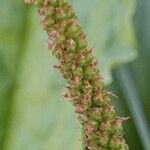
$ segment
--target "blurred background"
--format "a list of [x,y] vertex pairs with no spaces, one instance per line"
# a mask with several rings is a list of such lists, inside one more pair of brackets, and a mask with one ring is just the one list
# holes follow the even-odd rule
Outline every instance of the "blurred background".
[[[75,116],[73,106],[61,96],[66,84],[57,71],[53,69],[52,65],[58,62],[45,47],[46,35],[39,27],[39,19],[35,7],[25,5],[22,0],[0,0],[0,90],[0,150],[82,150],[82,132],[81,127]],[[94,54],[99,62],[99,67],[105,80],[106,88],[114,92],[120,99],[111,97],[116,108],[117,112],[123,116],[130,116],[130,119],[124,124],[125,130],[125,136],[130,147],[130,150],[150,150],[150,70],[150,0],[83,0],[79,1],[75,0],[71,0],[77,15],[78,15],[81,25],[88,36],[89,47],[95,47]]]

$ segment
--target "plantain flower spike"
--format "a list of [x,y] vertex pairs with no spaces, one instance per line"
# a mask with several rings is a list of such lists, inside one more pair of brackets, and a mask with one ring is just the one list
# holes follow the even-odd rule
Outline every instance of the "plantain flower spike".
[[48,35],[47,46],[52,52],[52,54],[59,60],[59,65],[54,65],[54,67],[58,69],[67,82],[66,94],[65,92],[64,96],[72,102],[75,107],[75,111],[83,127],[84,136],[83,137],[83,141],[84,146],[91,150],[128,150],[128,146],[123,136],[124,132],[123,131],[122,122],[129,118],[120,117],[117,115],[111,102],[110,99],[111,92],[104,90],[104,83],[97,66],[97,60],[93,57],[92,52],[92,48],[89,49],[85,33],[82,30],[80,26],[76,15],[71,5],[67,1],[63,0],[25,0],[26,3],[32,3],[37,6],[39,15],[41,16],[41,20],[40,24],[42,28]]

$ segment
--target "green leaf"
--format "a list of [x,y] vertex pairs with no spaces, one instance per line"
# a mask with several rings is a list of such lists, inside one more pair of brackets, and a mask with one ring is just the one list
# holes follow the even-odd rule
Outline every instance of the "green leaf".
[[1,16],[0,23],[0,150],[3,147],[8,127],[8,124],[10,119],[9,117],[11,109],[12,101],[12,97],[15,85],[15,80],[16,70],[20,54],[22,53],[20,50],[24,36],[19,36],[21,35],[25,25],[24,24],[26,13],[25,5],[18,0],[12,1],[8,1],[2,0],[0,6],[0,18]]

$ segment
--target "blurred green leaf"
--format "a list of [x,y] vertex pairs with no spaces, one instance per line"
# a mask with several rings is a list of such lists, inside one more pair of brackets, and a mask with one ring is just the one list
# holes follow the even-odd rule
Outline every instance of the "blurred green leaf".
[[[139,55],[138,59],[137,59],[133,62],[121,67],[116,69],[116,74],[115,78],[119,78],[118,79],[114,81],[120,82],[120,86],[116,86],[117,90],[117,91],[121,91],[121,92],[124,96],[124,100],[121,96],[121,108],[119,105],[120,112],[126,111],[125,112],[125,114],[132,116],[131,117],[127,124],[127,139],[131,150],[149,150],[150,146],[150,108],[149,110],[150,102],[149,100],[150,96],[150,91],[149,93],[150,85],[150,71],[149,67],[150,61],[150,44],[149,40],[150,36],[150,12],[149,14],[150,6],[150,1],[148,0],[137,0],[137,4],[135,13],[133,19],[133,23],[136,34],[137,40],[137,47]],[[122,73],[118,73],[121,71],[122,69]],[[120,97],[118,93],[117,95]],[[126,105],[125,103],[126,100]]]
[[142,98],[142,104],[144,108],[145,114],[148,120],[149,125],[150,127],[150,108],[149,110],[150,102],[149,100],[150,96],[150,91],[149,93],[150,87],[150,68],[150,41],[149,43],[150,35],[150,12],[149,14],[150,6],[150,1],[148,0],[140,1],[142,0],[137,0],[137,8],[136,13],[134,17],[134,27],[136,32],[138,47],[139,56],[137,60],[133,63],[132,68],[134,77],[139,91],[139,93]]
[[[143,146],[144,150],[149,150],[150,145],[149,140],[150,142],[150,134],[149,127],[147,122],[146,117],[143,110],[141,99],[140,99],[138,91],[130,72],[128,68],[121,66],[123,67],[119,67],[116,72],[116,75],[120,85],[120,89],[121,89],[127,104],[131,114],[130,116],[132,117],[134,123],[134,127],[135,126],[141,142]],[[134,141],[136,141],[135,139]]]
[[25,5],[18,0],[10,1],[1,0],[0,9],[0,60],[0,149],[2,149],[5,139],[6,132],[8,127],[7,126],[10,119],[9,117],[12,103],[12,101],[11,97],[12,97],[15,85],[15,78],[17,65],[20,58],[19,57],[21,53],[20,49],[22,46],[24,38],[24,35],[20,36],[21,35],[25,25],[24,24],[26,13]]

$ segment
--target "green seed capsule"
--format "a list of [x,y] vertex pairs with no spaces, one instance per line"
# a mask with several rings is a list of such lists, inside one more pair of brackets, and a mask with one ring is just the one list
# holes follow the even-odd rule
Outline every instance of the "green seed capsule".
[[82,59],[80,60],[80,64],[82,67],[83,65],[85,69],[87,65],[92,61],[93,57],[94,56],[86,56],[83,54],[84,55],[84,59]]
[[71,71],[71,68],[67,67],[69,66],[63,65],[62,67],[63,71],[67,74]]
[[63,44],[66,39],[65,36],[61,35],[56,39],[56,41],[55,42],[60,45],[61,44]]
[[42,7],[44,4],[43,0],[36,0],[35,2],[34,0],[34,4],[38,7]]
[[88,112],[88,116],[95,120],[99,122],[103,121],[102,120],[101,108],[96,108],[92,109],[92,110]]
[[89,121],[90,123],[93,127],[94,128],[98,128],[99,127],[99,123],[97,122],[98,121],[93,120]]
[[58,0],[58,3],[57,1],[59,8],[60,6],[63,7],[67,4],[66,1],[67,0]]
[[77,49],[79,50],[83,49],[87,47],[87,41],[84,39],[80,40],[80,38],[78,42]]
[[78,67],[77,67],[73,69],[73,72],[74,76],[81,76],[79,77],[83,76],[83,72],[82,68]]
[[48,18],[45,22],[45,26],[48,28],[48,27],[52,27],[53,26],[55,22],[52,18]]
[[77,30],[77,27],[75,26],[71,26],[67,28],[69,29],[67,30],[70,36],[71,35],[73,38],[75,33],[76,35]]
[[55,17],[59,20],[62,20],[66,18],[66,14],[64,10],[60,9],[59,9],[57,10],[56,11]]
[[109,136],[104,132],[100,134],[99,137],[99,144],[103,147],[107,147],[108,146]]
[[109,142],[109,147],[113,149],[122,149],[122,147],[124,147],[125,142],[123,138],[121,137],[119,137],[113,136]]
[[116,115],[116,113],[113,109],[111,105],[110,106],[108,105],[109,106],[104,106],[103,109],[103,114],[102,115],[104,120],[109,119],[111,119],[115,117]]
[[58,0],[50,0],[50,4],[55,7],[58,5]]
[[112,125],[113,128],[112,129],[114,134],[119,135],[123,133],[123,130],[122,121],[118,119],[112,122],[113,126]]
[[46,15],[48,16],[52,16],[54,13],[54,7],[53,6],[49,6],[47,10],[46,11]]
[[84,70],[84,74],[86,79],[92,79],[92,77],[98,74],[97,70],[93,70],[95,69],[93,68],[92,67],[88,65],[88,67],[87,65],[85,69]]
[[60,22],[56,25],[56,27],[59,32],[60,33],[64,35],[64,33],[66,29],[66,23],[67,25],[66,20],[64,20]]
[[76,44],[74,40],[70,39],[71,40],[67,40],[66,47],[67,51],[73,52],[73,50],[74,52],[76,48]]
[[68,5],[66,8],[66,14],[68,19],[69,19],[75,16],[74,10],[73,9],[71,5]]
[[112,132],[112,126],[110,122],[108,121],[103,121],[100,126],[100,130],[103,132],[105,132],[109,134],[113,133]]
[[69,36],[70,36],[74,39],[76,40],[74,41],[78,41],[78,37],[80,34],[80,28],[78,24],[77,20],[73,19],[69,21],[67,31]]
[[[90,150],[96,150],[100,149],[101,150],[103,148],[101,147],[99,146],[97,141],[90,139],[84,139],[86,147]],[[103,150],[104,150],[105,149],[103,149]]]

